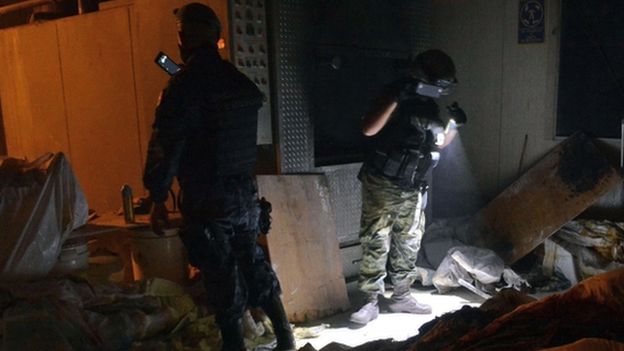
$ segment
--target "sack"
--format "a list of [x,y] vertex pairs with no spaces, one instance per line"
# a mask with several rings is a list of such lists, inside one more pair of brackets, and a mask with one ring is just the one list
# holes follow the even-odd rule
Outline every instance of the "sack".
[[444,294],[457,287],[464,286],[461,282],[473,283],[475,280],[480,283],[486,285],[495,283],[499,281],[503,273],[505,266],[503,261],[494,251],[487,249],[468,246],[459,246],[449,249],[446,256],[436,271],[432,280],[439,293]]

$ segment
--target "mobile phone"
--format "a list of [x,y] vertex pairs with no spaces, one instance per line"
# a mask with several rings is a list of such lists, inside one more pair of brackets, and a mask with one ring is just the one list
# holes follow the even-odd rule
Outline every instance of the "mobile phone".
[[416,92],[421,95],[430,97],[434,98],[438,98],[440,97],[442,92],[440,87],[434,85],[428,84],[421,82],[420,81],[417,87]]
[[178,65],[169,57],[163,52],[161,52],[163,51],[159,52],[155,59],[155,63],[164,70],[171,75],[173,75],[179,71],[181,69],[179,65]]

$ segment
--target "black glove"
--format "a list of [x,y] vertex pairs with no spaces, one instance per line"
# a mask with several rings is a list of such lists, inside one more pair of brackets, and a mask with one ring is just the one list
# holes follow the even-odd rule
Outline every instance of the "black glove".
[[405,78],[393,82],[388,85],[387,88],[388,89],[386,94],[391,96],[398,103],[415,98],[420,96],[416,93],[418,85],[418,81],[414,79],[409,78]]
[[417,93],[418,84],[418,81],[413,80],[405,82],[405,83],[402,90],[399,95],[398,102],[408,100],[419,97],[421,96]]
[[447,106],[447,110],[450,117],[450,118],[454,120],[456,126],[459,127],[463,126],[467,121],[467,117],[464,111],[459,107],[457,102],[453,102],[450,106]]

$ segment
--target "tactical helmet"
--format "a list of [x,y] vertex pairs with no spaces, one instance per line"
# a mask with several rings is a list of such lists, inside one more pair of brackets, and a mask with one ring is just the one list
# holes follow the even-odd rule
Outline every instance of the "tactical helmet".
[[222,30],[221,24],[215,12],[209,7],[201,3],[193,2],[183,6],[179,8],[174,9],[173,13],[174,13],[177,19],[178,23],[204,23],[215,26],[218,31],[218,35],[220,35]]
[[442,88],[442,95],[448,95],[453,91],[457,83],[455,66],[451,58],[445,53],[437,49],[433,49],[418,54],[413,60],[410,65],[407,72],[410,77],[417,79],[429,84],[435,85]]

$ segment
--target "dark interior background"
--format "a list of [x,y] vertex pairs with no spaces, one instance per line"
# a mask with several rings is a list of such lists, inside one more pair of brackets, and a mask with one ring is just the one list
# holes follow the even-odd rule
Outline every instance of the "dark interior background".
[[567,0],[562,2],[562,15],[558,98],[556,136],[569,136],[580,130],[590,137],[613,138],[621,138],[621,121],[624,115],[624,5],[621,0],[595,0],[589,1]]
[[310,97],[311,113],[314,130],[314,146],[315,166],[322,166],[360,162],[367,147],[365,138],[361,132],[360,119],[367,109],[370,101],[383,85],[403,75],[407,60],[410,54],[419,50],[413,42],[418,41],[419,27],[426,28],[424,23],[409,15],[413,11],[414,3],[407,0],[319,0],[311,2],[308,20],[309,35],[308,52],[312,66],[306,71]]

